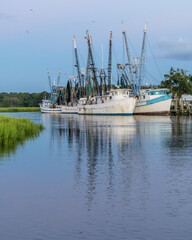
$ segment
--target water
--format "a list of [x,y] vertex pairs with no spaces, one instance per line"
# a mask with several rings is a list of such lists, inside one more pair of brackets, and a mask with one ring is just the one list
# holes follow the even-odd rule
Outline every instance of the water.
[[29,240],[86,239],[90,240],[142,239],[146,240],[150,239],[161,240],[171,239],[175,240],[192,239],[192,141],[192,118],[184,117],[177,118],[163,117],[114,117],[66,115],[42,115],[38,113],[12,113],[11,116],[24,117],[30,118],[34,121],[43,123],[46,128],[39,137],[18,147],[15,153],[0,159],[0,240]]

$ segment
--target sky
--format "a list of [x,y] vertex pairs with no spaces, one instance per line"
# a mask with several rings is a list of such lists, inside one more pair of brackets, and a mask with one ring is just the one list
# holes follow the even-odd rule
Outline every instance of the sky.
[[102,45],[104,50],[104,66],[107,68],[109,34],[111,30],[113,33],[113,83],[117,83],[117,76],[116,63],[123,63],[123,49],[122,26],[121,22],[124,21],[126,31],[129,42],[131,56],[140,56],[143,34],[144,22],[147,21],[146,70],[147,71],[145,82],[150,83],[158,83],[163,79],[163,75],[168,73],[171,67],[178,68],[182,68],[192,74],[192,33],[191,29],[192,17],[191,11],[192,7],[192,1],[188,0],[163,0],[159,1],[149,0],[120,0],[116,1],[112,0],[75,0],[71,1],[67,0],[0,0],[0,92],[40,92],[49,89],[47,74],[49,68],[52,81],[57,78],[59,70],[61,73],[61,85],[65,85],[69,76],[76,74],[76,70],[74,67],[74,55],[72,37],[75,35],[77,43],[80,65],[82,68],[86,67],[87,56],[88,52],[86,39],[85,38],[87,28],[93,38],[94,56],[97,67],[101,67],[102,61]]

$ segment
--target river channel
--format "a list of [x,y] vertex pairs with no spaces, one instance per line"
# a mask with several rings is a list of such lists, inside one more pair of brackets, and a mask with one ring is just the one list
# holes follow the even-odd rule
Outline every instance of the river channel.
[[11,113],[5,115],[29,118],[38,123],[43,123],[45,130],[36,138],[19,145],[13,153],[5,154],[0,157],[0,240],[77,240],[81,239],[94,240],[136,240],[140,239],[147,240],[151,239],[160,240],[192,240],[192,118],[188,117],[114,116],[51,115],[38,113]]

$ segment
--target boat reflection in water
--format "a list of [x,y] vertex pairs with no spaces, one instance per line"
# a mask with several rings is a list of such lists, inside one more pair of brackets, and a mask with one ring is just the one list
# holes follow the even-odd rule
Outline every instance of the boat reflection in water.
[[77,240],[84,239],[104,239],[108,240],[127,239],[158,239],[191,240],[191,224],[192,218],[191,209],[192,191],[191,193],[192,171],[192,117],[166,117],[134,116],[130,117],[92,116],[84,116],[60,114],[56,115],[35,113],[14,114],[18,116],[27,116],[36,121],[45,123],[45,130],[34,143],[26,143],[25,147],[14,155],[14,161],[4,161],[0,168],[1,172],[0,205],[2,205],[0,219],[0,239],[12,240],[29,239],[40,239],[44,240],[57,239]]
[[[72,115],[43,115],[44,123],[50,122],[51,132],[51,142],[50,146],[53,146],[56,141],[59,148],[59,152],[63,152],[64,158],[69,157],[74,164],[74,177],[75,181],[74,186],[75,189],[74,194],[78,199],[83,190],[86,194],[88,209],[91,210],[91,204],[94,200],[97,190],[107,194],[107,198],[116,198],[117,191],[122,198],[123,204],[127,204],[131,200],[132,196],[131,190],[136,184],[140,184],[140,188],[143,189],[140,194],[148,187],[148,167],[147,163],[148,157],[148,152],[151,146],[147,146],[148,139],[151,134],[157,133],[157,136],[162,133],[162,125],[156,124],[160,122],[169,128],[168,131],[170,132],[171,121],[170,117],[166,117],[130,116],[84,116]],[[70,153],[68,154],[64,151],[66,142]],[[116,189],[117,181],[120,188]]]

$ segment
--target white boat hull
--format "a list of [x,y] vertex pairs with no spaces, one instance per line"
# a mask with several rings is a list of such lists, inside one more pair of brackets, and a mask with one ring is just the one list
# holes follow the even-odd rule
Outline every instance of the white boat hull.
[[44,107],[40,107],[41,109],[41,113],[47,113],[56,114],[60,114],[61,112],[61,108],[54,108]]
[[149,104],[148,104],[145,102],[141,102],[137,101],[135,109],[134,114],[149,115],[169,115],[170,111],[171,103],[171,99],[172,98],[161,101]]
[[61,109],[61,113],[64,114],[78,114],[78,107],[76,106],[62,106]]
[[129,98],[128,98],[116,101],[112,101],[104,103],[95,104],[89,105],[85,105],[79,106],[79,109],[78,114],[83,115],[133,115],[134,109],[135,109],[136,99],[132,97],[131,97]]

